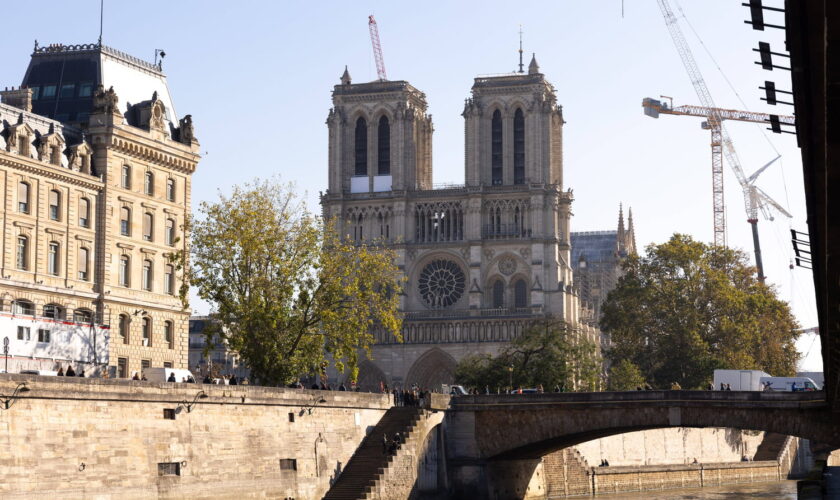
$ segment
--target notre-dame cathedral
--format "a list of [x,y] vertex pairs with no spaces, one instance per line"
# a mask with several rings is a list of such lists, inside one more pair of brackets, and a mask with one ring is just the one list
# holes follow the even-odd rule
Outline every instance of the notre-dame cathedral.
[[372,359],[361,364],[359,385],[367,389],[381,384],[438,388],[440,383],[451,383],[457,361],[472,353],[495,353],[534,320],[547,316],[564,319],[600,346],[600,333],[574,285],[570,231],[572,192],[563,186],[563,113],[554,90],[532,57],[527,72],[476,78],[462,114],[465,120],[465,185],[434,190],[432,180],[432,123],[424,93],[403,80],[353,83],[347,69],[333,91],[333,106],[327,118],[329,133],[329,188],[322,196],[323,216],[335,219],[342,236],[358,241],[383,241],[396,251],[398,265],[408,278],[400,301],[404,319],[401,344],[389,334],[377,335]]

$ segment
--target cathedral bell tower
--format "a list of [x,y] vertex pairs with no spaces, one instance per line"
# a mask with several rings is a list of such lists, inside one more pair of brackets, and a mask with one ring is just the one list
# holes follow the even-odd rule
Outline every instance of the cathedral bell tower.
[[466,155],[465,179],[467,186],[508,186],[520,184],[553,184],[562,190],[562,108],[558,105],[554,87],[548,82],[540,71],[536,59],[532,57],[527,73],[475,78],[471,97],[466,100],[463,115],[465,119],[466,135],[465,151]]
[[329,194],[349,194],[432,189],[432,118],[427,112],[426,95],[405,81],[376,81],[354,85],[346,67],[340,84],[335,86],[333,92],[333,105],[327,119],[329,134]]

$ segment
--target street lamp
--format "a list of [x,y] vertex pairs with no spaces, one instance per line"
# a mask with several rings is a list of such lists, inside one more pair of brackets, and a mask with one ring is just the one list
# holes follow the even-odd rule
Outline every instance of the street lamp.
[[29,392],[30,390],[25,382],[23,382],[18,384],[11,396],[5,397],[7,396],[0,395],[0,401],[2,401],[3,405],[1,408],[7,410],[19,399],[19,395],[25,392]]
[[509,376],[509,387],[511,391],[513,390],[512,383],[512,374],[514,369],[513,365],[509,365],[511,366],[508,366]]
[[328,402],[322,397],[317,397],[313,399],[309,406],[305,406],[300,409],[299,415],[302,416],[307,413],[311,415],[313,411],[318,404],[322,404]]
[[208,395],[201,389],[195,396],[192,402],[189,403],[185,400],[180,403],[176,409],[176,413],[181,413],[179,412],[186,408],[187,413],[191,413],[192,409],[197,403],[199,399],[207,399]]
[[3,349],[5,361],[5,366],[4,373],[8,373],[8,361],[9,345],[10,341],[8,336],[7,335],[4,339],[3,344]]

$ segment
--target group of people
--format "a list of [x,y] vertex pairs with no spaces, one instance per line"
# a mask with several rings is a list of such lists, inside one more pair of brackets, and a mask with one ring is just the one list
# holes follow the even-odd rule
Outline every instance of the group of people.
[[84,377],[84,372],[81,368],[77,375],[72,365],[68,365],[66,372],[61,364],[57,372],[57,376],[62,376],[73,377],[77,376],[80,377]]
[[383,455],[394,455],[400,447],[404,442],[404,438],[400,432],[394,434],[393,439],[389,439],[387,433],[383,433]]
[[418,407],[425,407],[429,397],[429,391],[421,389],[415,386],[410,389],[405,389],[401,390],[394,388],[392,392],[395,406]]

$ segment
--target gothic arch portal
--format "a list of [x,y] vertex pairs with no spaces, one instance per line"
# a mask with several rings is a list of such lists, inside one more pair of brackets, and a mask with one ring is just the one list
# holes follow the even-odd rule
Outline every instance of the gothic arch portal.
[[457,364],[454,358],[439,348],[435,347],[427,351],[415,361],[408,373],[405,380],[405,386],[410,387],[415,384],[420,388],[440,390],[441,384],[451,384],[454,380],[455,369]]
[[364,360],[359,367],[359,375],[357,385],[361,390],[377,392],[380,390],[380,382],[384,384],[388,384],[388,379],[384,372],[370,360]]

